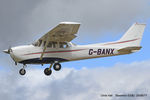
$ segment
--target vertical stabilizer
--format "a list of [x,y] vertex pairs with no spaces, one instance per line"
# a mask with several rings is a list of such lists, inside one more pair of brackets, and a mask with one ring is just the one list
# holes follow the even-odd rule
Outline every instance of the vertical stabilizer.
[[118,42],[125,42],[124,45],[125,46],[140,46],[140,44],[144,31],[146,24],[142,24],[136,23],[137,24],[133,24],[128,30],[121,38]]

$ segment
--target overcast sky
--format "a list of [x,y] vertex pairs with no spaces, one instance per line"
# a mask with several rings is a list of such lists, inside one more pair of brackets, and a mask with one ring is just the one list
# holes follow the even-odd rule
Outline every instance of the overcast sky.
[[[0,51],[9,47],[24,44],[29,44],[47,32],[52,28],[56,26],[59,22],[66,21],[74,21],[79,22],[82,24],[79,31],[77,35],[78,37],[73,41],[81,44],[100,41],[107,41],[106,37],[111,40],[116,39],[124,33],[133,23],[137,22],[148,23],[150,19],[150,0],[0,0]],[[138,62],[133,62],[129,64],[124,64],[124,63],[113,65],[111,67],[105,66],[104,68],[102,64],[107,62],[99,62],[99,59],[95,60],[88,60],[82,61],[84,66],[78,65],[82,62],[66,63],[61,72],[54,72],[52,76],[48,77],[44,76],[43,72],[44,68],[39,69],[34,66],[30,66],[33,68],[27,68],[27,75],[22,77],[18,74],[18,70],[22,67],[15,67],[13,62],[9,56],[1,52],[0,55],[0,98],[6,100],[28,100],[26,99],[35,100],[50,100],[48,99],[57,100],[65,100],[69,99],[74,100],[101,100],[100,94],[103,93],[135,93],[140,92],[150,94],[150,86],[149,88],[150,80],[149,74],[150,66],[150,61],[148,55],[150,47],[147,51],[147,60],[143,59]],[[137,54],[140,57],[131,56],[127,57],[135,60],[143,56],[146,52],[138,53]],[[115,58],[107,59],[108,64],[113,59],[118,63],[120,59],[124,58],[126,56],[121,56],[122,58]],[[89,68],[86,67],[90,65],[90,61],[96,63]],[[71,66],[77,66],[81,69],[73,68],[68,68]],[[150,100],[150,97],[148,96],[142,99],[146,100]],[[109,98],[112,100],[116,100],[116,98]],[[126,100],[126,98],[121,98],[121,100]],[[130,98],[128,99],[135,100],[134,98]],[[147,28],[147,33],[150,32]],[[142,98],[136,98],[138,100]],[[148,38],[146,41],[149,42]]]
[[37,39],[48,31],[62,21],[76,21],[81,23],[82,24],[80,28],[78,36],[80,37],[76,38],[82,42],[87,35],[90,37],[92,36],[93,38],[98,39],[97,37],[101,38],[104,34],[108,36],[109,34],[111,35],[120,34],[121,32],[125,32],[131,24],[137,21],[144,22],[148,21],[147,20],[150,16],[149,10],[150,8],[149,4],[149,0],[112,0],[114,1],[108,0],[88,0],[90,1],[84,0],[29,0],[31,1],[23,0],[12,0],[14,1],[6,0],[0,0],[0,35],[1,33],[0,40],[0,45],[1,49],[4,48],[8,48],[8,46],[12,46],[27,43],[31,43],[36,39]]

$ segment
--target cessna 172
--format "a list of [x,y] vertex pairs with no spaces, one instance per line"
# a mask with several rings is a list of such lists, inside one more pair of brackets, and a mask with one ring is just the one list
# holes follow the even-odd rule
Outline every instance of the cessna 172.
[[133,53],[140,50],[141,48],[140,44],[144,30],[144,29],[146,25],[137,23],[133,24],[126,33],[122,36],[120,40],[112,42],[83,45],[76,45],[70,42],[72,40],[75,38],[80,25],[80,23],[74,22],[61,22],[61,23],[47,33],[31,45],[26,45],[14,47],[8,49],[3,51],[4,52],[10,54],[11,58],[14,60],[16,65],[18,64],[16,63],[23,63],[23,68],[18,72],[22,75],[25,75],[26,71],[25,68],[27,63],[28,64],[42,64],[40,65],[46,64],[50,64],[50,67],[46,68],[44,71],[45,75],[51,75],[53,66],[54,70],[58,71],[62,68],[60,63],[69,61],[73,61],[77,60],[94,58],[103,57],[113,56],[127,54]]

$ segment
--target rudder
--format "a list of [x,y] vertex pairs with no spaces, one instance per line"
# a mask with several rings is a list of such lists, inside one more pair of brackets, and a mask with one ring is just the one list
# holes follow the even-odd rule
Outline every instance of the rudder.
[[144,31],[146,24],[142,24],[136,23],[137,24],[133,24],[128,30],[121,38],[118,42],[122,42],[127,41],[124,45],[125,46],[140,46],[140,44]]

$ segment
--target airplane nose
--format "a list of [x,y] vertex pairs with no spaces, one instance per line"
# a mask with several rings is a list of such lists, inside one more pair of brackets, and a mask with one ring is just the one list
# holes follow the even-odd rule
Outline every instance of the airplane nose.
[[9,54],[9,53],[8,49],[4,50],[3,51],[3,52]]

